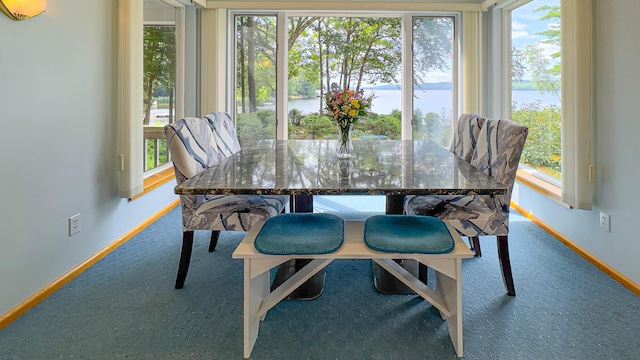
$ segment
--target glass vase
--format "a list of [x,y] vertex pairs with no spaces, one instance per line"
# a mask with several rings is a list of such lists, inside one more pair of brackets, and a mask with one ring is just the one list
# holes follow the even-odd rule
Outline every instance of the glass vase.
[[352,123],[347,123],[345,126],[338,124],[338,134],[337,153],[339,159],[347,159],[351,158],[352,154],[352,138],[351,133],[353,125]]

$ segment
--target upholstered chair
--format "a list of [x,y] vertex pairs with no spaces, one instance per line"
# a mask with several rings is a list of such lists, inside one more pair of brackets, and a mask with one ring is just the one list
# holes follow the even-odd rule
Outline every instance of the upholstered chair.
[[435,216],[453,225],[461,235],[472,237],[491,235],[497,236],[498,252],[503,278],[508,295],[515,296],[515,289],[512,274],[508,249],[509,215],[511,195],[520,158],[529,129],[510,120],[487,120],[481,128],[474,154],[469,163],[509,187],[505,195],[497,195],[459,196],[444,202],[433,203],[430,196],[416,196],[406,200],[404,208],[407,215],[426,215]]
[[[195,230],[212,230],[209,248],[210,252],[214,251],[221,230],[248,231],[257,221],[263,221],[282,212],[289,200],[289,196],[282,195],[180,195],[182,218],[183,241],[175,287],[178,289],[183,287],[189,267]],[[222,160],[240,150],[234,126],[229,114],[220,112],[208,114],[203,118],[189,117],[165,126],[167,146],[173,162],[176,180],[178,184],[208,168],[217,164]]]
[[470,162],[475,150],[478,137],[482,126],[487,119],[479,114],[473,113],[464,113],[459,118],[454,127],[454,137],[450,149],[450,151],[467,162]]
[[[487,119],[476,113],[462,113],[454,126],[454,136],[450,147],[450,151],[467,162],[470,162],[475,151],[476,146],[481,127]],[[425,209],[430,208],[437,211],[449,202],[457,200],[460,196],[444,195],[423,196],[420,200]],[[481,257],[481,251],[479,239],[476,235],[475,237],[469,237],[469,242],[471,249],[476,257]],[[409,200],[415,196],[406,196],[405,202],[411,201]]]

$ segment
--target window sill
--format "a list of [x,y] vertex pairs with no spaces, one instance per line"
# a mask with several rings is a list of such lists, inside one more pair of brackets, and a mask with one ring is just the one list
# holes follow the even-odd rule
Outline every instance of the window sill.
[[144,191],[134,196],[129,199],[130,201],[140,197],[149,192],[170,181],[173,181],[175,178],[174,168],[171,166],[165,169],[144,178],[143,185]]
[[518,169],[516,176],[516,180],[523,185],[528,187],[553,200],[565,207],[571,208],[571,206],[561,201],[561,188],[558,186],[537,177],[528,172],[521,169]]

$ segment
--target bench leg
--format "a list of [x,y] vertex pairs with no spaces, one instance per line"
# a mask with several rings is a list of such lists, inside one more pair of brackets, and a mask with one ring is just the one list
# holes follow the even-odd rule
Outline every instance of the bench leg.
[[[297,272],[277,288],[272,291],[270,288],[270,269],[276,265],[272,259],[244,259],[244,327],[243,331],[244,345],[244,357],[249,358],[258,336],[260,321],[265,319],[267,311],[277,304],[293,291],[298,288],[320,271],[324,271],[327,265],[333,261],[333,259],[313,259],[303,268]],[[252,266],[263,271],[252,278]]]
[[244,326],[243,333],[244,341],[244,358],[249,358],[258,336],[259,328],[259,323],[263,320],[265,315],[259,316],[260,307],[263,301],[269,294],[270,271],[266,271],[251,279],[251,259],[245,259],[244,264]]
[[457,259],[448,259],[448,261],[455,269],[451,277],[439,272],[436,265],[436,287],[435,291],[431,289],[401,266],[391,259],[374,259],[374,262],[378,264],[401,282],[439,310],[441,315],[447,322],[450,337],[458,357],[463,357],[462,314],[462,298],[461,275],[461,259]]
[[443,300],[451,315],[446,317],[449,334],[455,350],[458,357],[463,357],[463,338],[462,315],[462,301],[461,272],[461,259],[456,259],[456,280],[436,271],[436,291]]

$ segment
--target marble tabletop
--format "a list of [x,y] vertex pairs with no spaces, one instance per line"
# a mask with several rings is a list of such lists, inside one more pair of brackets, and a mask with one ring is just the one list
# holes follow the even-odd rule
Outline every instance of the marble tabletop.
[[479,195],[504,194],[507,187],[475,168],[446,149],[430,141],[418,140],[411,141],[397,140],[353,140],[353,158],[346,160],[337,159],[336,140],[263,140],[229,157],[216,166],[209,168],[175,187],[175,193],[185,195],[208,194],[264,194],[311,195],[420,195],[449,194],[454,195],[475,194]]

